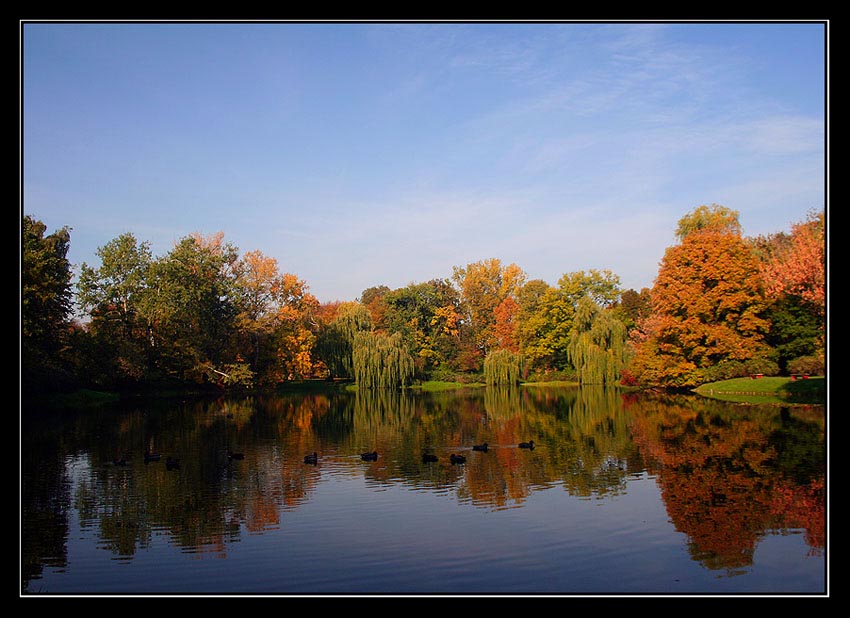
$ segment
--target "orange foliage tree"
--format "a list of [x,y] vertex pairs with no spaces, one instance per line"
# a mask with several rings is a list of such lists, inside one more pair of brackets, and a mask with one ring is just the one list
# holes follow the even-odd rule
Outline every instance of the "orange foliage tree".
[[742,375],[754,371],[769,373],[775,370],[769,359],[770,350],[763,339],[769,325],[762,315],[765,303],[758,263],[750,248],[739,235],[726,229],[707,227],[688,233],[678,245],[668,248],[661,263],[656,281],[651,293],[653,313],[643,334],[644,338],[630,369],[642,382],[675,387],[692,387],[704,382]]
[[236,318],[237,327],[243,341],[241,356],[249,361],[260,383],[274,383],[310,375],[312,368],[311,350],[314,340],[309,321],[318,306],[318,301],[308,291],[306,284],[293,274],[279,272],[277,261],[258,251],[250,251],[242,256],[236,266],[240,311]]
[[496,328],[496,309],[507,297],[515,296],[526,280],[526,273],[516,264],[503,265],[499,259],[491,258],[470,264],[463,268],[455,267],[452,278],[458,287],[466,324],[478,349],[486,353],[491,348],[498,347]]

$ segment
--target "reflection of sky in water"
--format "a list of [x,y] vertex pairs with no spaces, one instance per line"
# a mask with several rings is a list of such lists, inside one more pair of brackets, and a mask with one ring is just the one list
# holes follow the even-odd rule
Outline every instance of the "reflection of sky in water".
[[[811,428],[812,433],[792,451],[817,460],[818,427],[765,414],[750,416],[714,403],[703,409],[649,407],[649,414],[627,416],[616,399],[556,398],[557,416],[547,411],[541,401],[524,399],[521,414],[512,399],[441,396],[436,399],[449,416],[431,407],[413,408],[406,415],[369,415],[364,408],[311,407],[298,400],[276,401],[273,409],[248,404],[241,421],[190,409],[121,416],[85,417],[87,432],[76,426],[41,449],[67,449],[62,473],[39,465],[33,476],[45,475],[44,490],[33,489],[34,521],[68,524],[63,547],[38,547],[43,577],[32,580],[29,591],[37,593],[435,593],[658,593],[823,592],[825,551],[813,549],[810,536],[818,539],[817,518],[802,518],[798,500],[815,498],[777,477],[751,497],[749,480],[770,472],[723,475],[690,476],[686,470],[712,451],[700,450],[702,432],[711,432],[714,441],[747,435],[745,454],[766,454],[763,437],[780,425],[798,440]],[[179,472],[168,472],[163,462],[146,465],[136,444],[146,444],[153,436],[165,453],[179,454],[185,463]],[[758,520],[758,526],[788,525],[782,532],[753,528],[750,506],[768,515],[796,505],[794,517]],[[109,433],[133,454],[130,466],[113,466],[112,447],[98,448]],[[653,439],[659,420],[695,454]],[[702,507],[716,489],[741,497],[712,512]],[[724,416],[723,425],[672,423],[670,419],[688,419],[692,413]],[[516,439],[540,438],[535,451],[517,448]],[[421,450],[426,447],[441,456],[439,463],[422,463]],[[358,453],[375,448],[381,452],[377,462],[362,462]],[[231,445],[246,453],[245,461],[230,461],[226,454]],[[466,465],[450,465],[447,456],[454,451],[467,455]],[[319,465],[304,465],[303,455],[318,449]],[[472,451],[471,445],[486,440],[492,446],[487,454]],[[51,501],[61,512],[48,518]],[[786,495],[765,490],[776,483]],[[792,528],[798,525],[813,526],[803,534]],[[748,435],[734,427],[745,420]],[[709,532],[719,523],[724,536]]]
[[534,491],[518,507],[499,510],[479,508],[458,499],[452,492],[414,490],[397,484],[374,489],[364,477],[333,475],[320,479],[310,498],[297,508],[282,511],[279,526],[254,534],[244,533],[216,551],[185,552],[174,547],[165,531],[154,533],[149,544],[124,563],[91,542],[94,531],[81,531],[72,508],[68,546],[68,567],[33,583],[49,592],[175,592],[240,593],[249,592],[321,594],[355,592],[396,593],[585,593],[770,592],[772,588],[788,586],[789,573],[799,591],[817,592],[822,584],[822,558],[809,557],[802,535],[770,535],[761,542],[753,565],[740,577],[707,569],[688,555],[686,537],[672,528],[654,479],[645,475],[630,476],[623,494],[588,499],[572,496],[558,485]]

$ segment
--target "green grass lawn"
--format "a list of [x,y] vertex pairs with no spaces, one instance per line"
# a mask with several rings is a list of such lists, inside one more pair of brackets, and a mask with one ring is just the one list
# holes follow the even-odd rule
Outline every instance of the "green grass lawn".
[[794,380],[789,377],[765,377],[754,379],[748,378],[736,378],[702,385],[694,390],[699,394],[713,398],[746,403],[766,403],[801,404],[826,403],[825,381],[823,377],[815,377]]
[[458,389],[463,388],[480,387],[485,385],[482,383],[466,383],[450,381],[435,381],[425,381],[420,384],[412,386],[411,388],[416,388],[423,391],[434,392]]

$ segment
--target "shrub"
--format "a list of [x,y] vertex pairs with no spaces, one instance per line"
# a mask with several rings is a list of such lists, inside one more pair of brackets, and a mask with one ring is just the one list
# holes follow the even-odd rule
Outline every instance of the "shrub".
[[824,358],[822,354],[817,355],[803,356],[788,362],[788,370],[790,374],[825,375],[825,365]]
[[759,359],[753,359],[746,361],[732,361],[730,360],[722,361],[710,367],[701,368],[695,372],[699,375],[698,383],[704,383],[715,382],[728,379],[743,377],[758,373],[766,375],[777,375],[779,371],[778,365],[774,361],[764,358]]

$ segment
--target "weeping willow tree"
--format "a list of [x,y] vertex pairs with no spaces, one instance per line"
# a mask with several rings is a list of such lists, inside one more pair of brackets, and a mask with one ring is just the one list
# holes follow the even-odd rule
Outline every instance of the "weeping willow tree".
[[403,346],[400,333],[395,333],[390,335],[379,332],[369,332],[361,331],[354,334],[352,360],[354,377],[359,388],[363,389],[386,388],[400,388],[410,381],[414,372],[414,362],[412,357]]
[[567,350],[569,360],[578,371],[580,384],[598,384],[609,385],[616,384],[621,370],[625,367],[627,350],[627,335],[625,325],[614,316],[611,311],[600,309],[590,298],[584,297],[578,302]]
[[485,358],[484,363],[484,373],[486,385],[512,385],[520,383],[523,365],[523,361],[522,357],[506,349],[501,349],[490,352]]
[[341,307],[338,315],[335,319],[322,329],[317,338],[314,348],[314,352],[318,358],[324,362],[331,376],[340,378],[349,379],[354,378],[353,355],[354,340],[357,334],[370,331],[372,327],[371,318],[366,307],[358,303],[350,303]]

